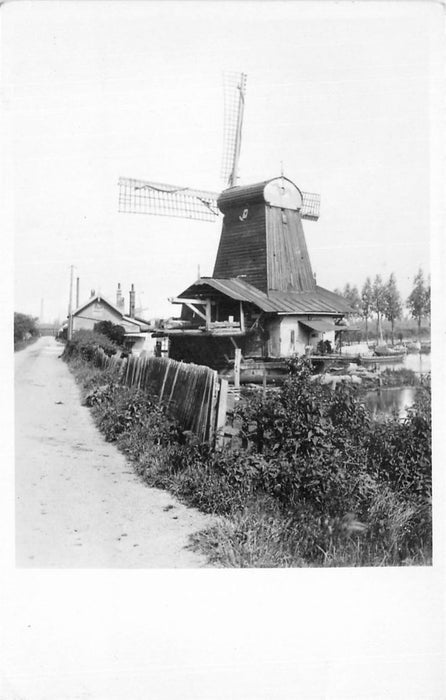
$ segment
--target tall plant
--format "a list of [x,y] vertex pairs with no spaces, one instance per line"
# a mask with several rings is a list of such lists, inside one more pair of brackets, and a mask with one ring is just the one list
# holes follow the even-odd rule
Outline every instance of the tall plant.
[[412,317],[417,320],[418,336],[420,335],[420,331],[422,318],[430,313],[430,287],[427,289],[422,269],[420,268],[414,279],[412,291],[408,298],[406,303]]
[[382,341],[382,318],[385,308],[385,288],[382,280],[381,275],[376,275],[373,283],[372,290],[372,310],[376,313],[377,317],[377,329],[378,337],[379,341]]
[[366,326],[366,342],[368,339],[368,321],[371,316],[372,309],[373,293],[370,277],[367,277],[362,289],[361,294],[361,302],[362,316],[364,317]]
[[401,317],[402,307],[401,297],[397,288],[396,279],[394,273],[391,273],[389,279],[384,288],[384,315],[391,324],[391,332],[392,346],[394,343],[394,329],[395,321]]
[[354,316],[360,316],[362,304],[361,297],[356,286],[355,285],[351,286],[348,282],[344,287],[343,296],[348,302],[351,307],[354,311]]

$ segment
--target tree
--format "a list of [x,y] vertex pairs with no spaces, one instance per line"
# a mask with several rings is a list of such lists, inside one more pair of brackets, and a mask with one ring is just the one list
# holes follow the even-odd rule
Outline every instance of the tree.
[[28,315],[18,312],[14,312],[14,342],[15,344],[26,339],[29,333],[30,337],[38,334],[38,330],[36,324],[36,319]]
[[96,322],[94,326],[94,331],[102,334],[106,336],[111,340],[118,344],[118,345],[122,345],[124,341],[125,330],[123,326],[115,324],[108,320]]
[[401,317],[402,307],[401,297],[396,284],[396,279],[394,273],[391,273],[388,281],[384,288],[384,307],[383,312],[385,317],[391,324],[391,330],[392,346],[394,343],[394,328],[395,320]]
[[431,279],[429,274],[428,280],[428,284],[426,290],[425,312],[426,316],[428,316],[430,323],[431,313]]
[[408,298],[406,303],[412,317],[417,320],[418,330],[418,336],[420,335],[421,321],[424,316],[430,314],[430,286],[428,289],[426,286],[422,269],[420,268],[414,279],[412,291]]
[[344,297],[348,302],[354,311],[354,316],[361,316],[361,308],[362,304],[360,295],[356,286],[351,286],[347,283],[344,289],[343,294]]
[[382,340],[382,318],[385,307],[385,288],[380,274],[376,276],[373,283],[372,290],[371,304],[372,310],[377,314],[377,324],[378,342]]
[[361,294],[361,304],[362,316],[364,317],[366,325],[366,342],[368,339],[368,319],[370,318],[372,309],[372,286],[371,282],[370,277],[367,277],[362,289]]

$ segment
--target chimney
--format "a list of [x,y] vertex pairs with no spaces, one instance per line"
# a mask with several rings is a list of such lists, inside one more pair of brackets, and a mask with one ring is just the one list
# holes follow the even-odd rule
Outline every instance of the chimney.
[[122,294],[121,288],[121,284],[119,282],[118,285],[116,296],[116,305],[119,310],[123,310],[124,304],[124,298]]
[[135,297],[134,284],[131,285],[131,290],[129,296],[130,296],[129,311],[129,317],[134,319],[135,315]]
[[90,296],[90,298],[92,298],[96,296],[96,294],[95,289],[91,289]]

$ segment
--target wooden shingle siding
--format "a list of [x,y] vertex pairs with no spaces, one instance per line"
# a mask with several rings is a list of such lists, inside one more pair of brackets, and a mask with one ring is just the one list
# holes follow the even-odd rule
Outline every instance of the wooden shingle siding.
[[[238,205],[228,210],[224,217],[223,226],[213,274],[213,278],[228,279],[243,275],[243,280],[266,292],[267,288],[267,269],[265,223],[265,205],[261,203],[247,205]],[[241,220],[243,213],[247,209],[246,218]]]
[[268,180],[249,185],[232,187],[227,189],[221,193],[217,201],[218,208],[225,214],[234,208],[241,208],[259,203],[265,203],[264,194],[265,185],[270,181]]
[[299,212],[288,209],[281,209],[277,207],[266,206],[266,222],[268,291],[272,290],[287,292],[291,291],[298,292],[315,290],[315,283]]

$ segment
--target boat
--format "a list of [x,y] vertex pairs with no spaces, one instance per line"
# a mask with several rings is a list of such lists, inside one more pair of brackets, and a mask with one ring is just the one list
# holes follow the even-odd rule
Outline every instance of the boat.
[[385,355],[381,354],[381,355],[376,354],[367,356],[363,355],[359,357],[360,364],[367,366],[371,365],[393,363],[393,364],[402,363],[405,357],[405,353],[393,353]]
[[383,356],[387,357],[395,355],[396,356],[404,356],[406,353],[406,349],[402,347],[389,347],[385,345],[379,345],[374,348],[375,355],[379,356]]
[[408,353],[417,353],[421,352],[421,344],[418,340],[414,342],[407,342],[406,345],[406,349]]

